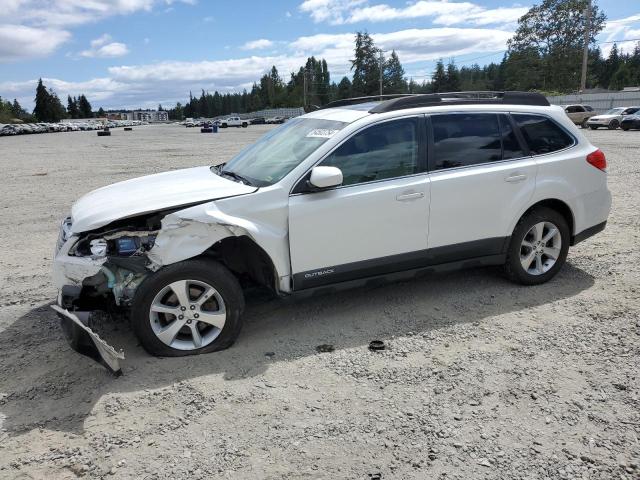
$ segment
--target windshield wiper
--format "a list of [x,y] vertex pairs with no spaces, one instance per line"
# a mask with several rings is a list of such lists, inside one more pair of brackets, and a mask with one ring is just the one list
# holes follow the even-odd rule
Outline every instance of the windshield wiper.
[[245,177],[232,171],[228,171],[220,170],[220,175],[223,176],[228,176],[250,186],[254,186],[252,182]]

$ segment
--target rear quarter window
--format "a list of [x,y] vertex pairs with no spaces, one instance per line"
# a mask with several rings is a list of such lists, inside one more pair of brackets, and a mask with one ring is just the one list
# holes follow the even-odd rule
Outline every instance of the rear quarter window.
[[570,147],[575,143],[574,138],[570,135],[561,127],[550,119],[546,117],[538,115],[520,114],[513,114],[513,117],[521,132],[527,144],[532,155],[538,155],[550,153]]

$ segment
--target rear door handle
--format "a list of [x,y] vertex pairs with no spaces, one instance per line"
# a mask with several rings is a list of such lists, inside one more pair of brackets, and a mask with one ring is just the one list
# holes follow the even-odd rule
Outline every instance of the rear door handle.
[[411,193],[401,194],[396,196],[396,200],[399,201],[405,201],[417,199],[425,197],[423,192],[413,192]]
[[515,174],[506,178],[505,177],[505,181],[511,183],[515,183],[523,181],[527,179],[527,175],[525,174]]

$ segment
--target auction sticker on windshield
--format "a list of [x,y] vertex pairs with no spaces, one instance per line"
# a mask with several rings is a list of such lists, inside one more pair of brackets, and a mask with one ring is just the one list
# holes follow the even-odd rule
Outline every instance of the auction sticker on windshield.
[[306,137],[311,138],[330,138],[338,132],[339,132],[339,130],[331,129],[312,129],[306,136]]

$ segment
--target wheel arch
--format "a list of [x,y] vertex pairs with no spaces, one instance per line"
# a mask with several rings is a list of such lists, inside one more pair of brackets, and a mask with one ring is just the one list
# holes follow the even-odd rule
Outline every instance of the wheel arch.
[[562,200],[555,198],[550,198],[538,201],[527,208],[518,218],[513,227],[526,215],[536,208],[544,207],[549,208],[561,214],[567,222],[571,235],[571,244],[573,244],[573,238],[575,234],[575,218],[574,213],[569,205]]
[[238,277],[245,276],[257,283],[277,292],[279,284],[278,280],[279,278],[277,270],[271,258],[267,252],[250,237],[246,235],[229,236],[222,239],[217,242],[200,255],[204,257],[214,258],[223,264],[233,273]]

